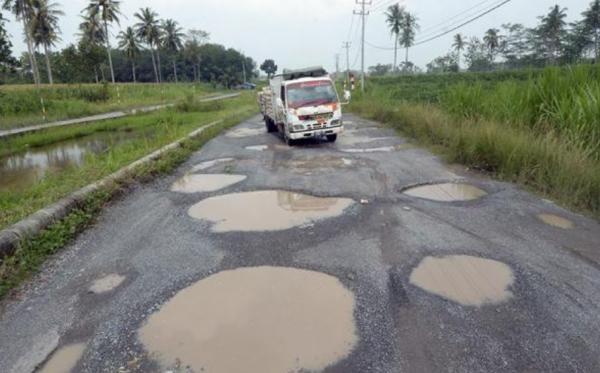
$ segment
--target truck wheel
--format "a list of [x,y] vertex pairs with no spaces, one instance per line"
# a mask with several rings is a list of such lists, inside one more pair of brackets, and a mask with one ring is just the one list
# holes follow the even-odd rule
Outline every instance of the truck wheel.
[[284,131],[284,140],[287,145],[291,147],[295,145],[295,140],[292,139],[288,137],[285,133]]
[[267,130],[270,133],[277,132],[278,130],[278,129],[274,122],[269,118],[266,122]]
[[336,142],[337,138],[337,134],[331,134],[333,135],[328,135],[326,136],[327,140],[327,141],[332,143]]

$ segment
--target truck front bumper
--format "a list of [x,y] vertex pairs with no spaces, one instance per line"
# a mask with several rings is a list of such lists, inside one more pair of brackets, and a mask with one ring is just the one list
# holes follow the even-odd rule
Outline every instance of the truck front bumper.
[[336,127],[328,127],[321,129],[313,130],[298,132],[293,132],[289,134],[289,138],[293,140],[297,140],[302,139],[320,137],[330,135],[338,134],[342,133],[344,129],[343,126],[338,126]]

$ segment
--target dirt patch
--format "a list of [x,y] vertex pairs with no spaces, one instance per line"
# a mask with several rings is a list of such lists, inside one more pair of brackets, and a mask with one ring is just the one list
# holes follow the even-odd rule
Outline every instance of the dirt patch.
[[244,175],[214,174],[204,174],[198,175],[194,174],[190,174],[185,176],[173,184],[170,191],[190,194],[194,193],[207,192],[213,192],[241,182],[248,177]]
[[246,231],[275,231],[284,230],[303,225],[316,221],[342,215],[345,209],[353,204],[354,200],[343,198],[323,198],[285,191],[261,191],[231,194],[209,198],[191,207],[188,212],[190,216],[197,219],[206,220],[214,224],[212,228],[213,232]]
[[63,373],[72,371],[84,353],[86,346],[87,345],[83,343],[68,345],[59,349],[51,355],[49,359],[42,367],[39,371],[41,373]]
[[358,341],[354,316],[355,302],[353,294],[334,277],[322,273],[299,269],[275,267],[257,267],[225,271],[209,277],[178,293],[156,313],[151,316],[139,332],[139,336],[148,351],[158,357],[159,362],[165,366],[172,366],[178,363],[199,372],[254,372],[271,373],[310,371],[320,371],[349,355]]
[[514,283],[514,276],[510,267],[503,263],[487,259],[469,256],[448,256],[443,258],[428,257],[423,260],[410,276],[410,283],[426,291],[463,305],[479,307],[488,304],[497,304],[509,300],[513,295],[509,288]]
[[569,229],[573,229],[574,227],[574,223],[567,219],[556,215],[550,214],[542,214],[538,215],[538,219],[539,219],[546,224],[559,228],[567,230]]
[[483,197],[487,195],[485,191],[472,185],[459,183],[446,183],[440,184],[426,185],[408,189],[404,191],[404,194],[414,197],[442,202],[467,201],[475,200]]
[[100,294],[112,291],[119,286],[125,281],[126,277],[116,274],[111,274],[99,279],[98,279],[90,286],[89,291],[96,294]]

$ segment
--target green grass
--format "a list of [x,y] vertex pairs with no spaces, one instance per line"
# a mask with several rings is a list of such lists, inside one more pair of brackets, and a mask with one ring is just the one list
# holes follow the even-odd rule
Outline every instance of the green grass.
[[43,231],[40,235],[22,243],[13,256],[6,258],[0,262],[0,299],[4,298],[13,289],[36,273],[47,258],[57,252],[70,242],[82,231],[93,223],[96,216],[114,196],[119,194],[130,184],[134,182],[143,182],[170,171],[182,163],[195,151],[208,141],[226,129],[238,124],[240,121],[253,114],[255,110],[245,110],[223,116],[224,122],[217,126],[208,129],[197,137],[184,142],[183,146],[168,152],[152,163],[139,167],[131,174],[129,179],[119,184],[114,184],[88,197],[81,207],[72,211],[67,217]]
[[8,139],[2,143],[2,151],[13,152],[79,137],[92,135],[98,132],[128,131],[139,136],[132,136],[131,140],[117,144],[104,153],[87,155],[82,166],[72,166],[61,171],[49,174],[40,181],[26,187],[0,190],[0,229],[7,227],[36,211],[66,196],[70,193],[107,175],[167,144],[184,136],[195,129],[216,120],[226,118],[234,114],[257,112],[253,93],[246,93],[240,97],[214,104],[221,109],[214,111],[193,111],[181,112],[175,108],[153,113],[87,125],[65,127]]
[[215,91],[208,86],[203,84],[127,84],[105,85],[100,84],[44,86],[39,88],[30,85],[0,86],[0,129],[8,129],[64,119],[74,118],[117,110],[149,105],[174,102],[189,94],[202,95]]
[[[386,123],[445,156],[450,162],[458,162],[488,172],[501,179],[519,183],[569,206],[600,216],[600,161],[594,151],[594,140],[580,120],[586,116],[577,117],[577,121],[561,124],[574,127],[567,129],[557,128],[547,107],[529,120],[513,120],[525,110],[517,105],[528,106],[522,102],[512,102],[512,93],[526,89],[527,85],[537,82],[547,82],[547,74],[557,74],[552,69],[523,80],[495,81],[491,83],[473,84],[468,86],[460,83],[451,89],[452,93],[438,92],[439,104],[421,103],[405,99],[397,99],[382,85],[372,87],[363,95],[357,92],[349,109],[359,114]],[[556,84],[557,93],[548,87],[545,92],[550,95],[547,102],[576,100],[575,92],[583,87]],[[600,96],[593,94],[593,101]],[[567,94],[559,90],[567,88]],[[487,100],[486,95],[495,98]],[[572,81],[570,77],[563,78]]]

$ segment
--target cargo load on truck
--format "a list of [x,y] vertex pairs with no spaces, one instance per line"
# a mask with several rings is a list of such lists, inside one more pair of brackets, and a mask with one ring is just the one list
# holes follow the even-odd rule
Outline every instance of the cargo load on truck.
[[258,101],[268,132],[280,132],[288,145],[292,145],[296,140],[314,138],[325,138],[331,142],[335,142],[338,135],[343,132],[342,109],[338,94],[334,83],[324,68],[320,67],[312,67],[298,70],[284,70],[282,74],[274,76],[269,83],[258,95]]

